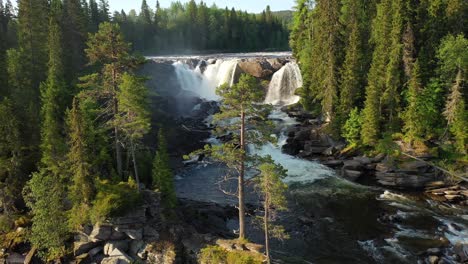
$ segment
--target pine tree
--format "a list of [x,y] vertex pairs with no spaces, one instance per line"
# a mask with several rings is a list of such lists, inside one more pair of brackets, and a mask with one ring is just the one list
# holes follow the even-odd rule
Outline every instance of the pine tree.
[[5,9],[3,4],[3,0],[0,0],[0,100],[9,93],[7,87],[8,83],[8,79],[6,58],[7,44],[8,26],[8,22],[7,17],[5,13]]
[[65,146],[64,137],[62,133],[63,129],[63,116],[66,106],[63,101],[66,96],[67,89],[64,78],[62,43],[62,36],[59,24],[62,9],[60,1],[54,0],[51,4],[51,10],[49,26],[49,67],[47,81],[41,85],[41,99],[42,103],[41,114],[42,118],[41,131],[41,137],[42,165],[53,171],[59,168],[58,162],[62,159],[65,152]]
[[122,77],[122,82],[119,87],[120,88],[117,95],[119,110],[115,119],[115,125],[122,133],[123,138],[130,146],[130,150],[133,162],[134,172],[138,189],[140,188],[140,180],[136,155],[137,148],[144,135],[148,133],[151,127],[150,120],[150,113],[148,109],[148,89],[145,85],[146,79],[134,76],[127,73],[124,73]]
[[158,133],[158,147],[153,163],[152,177],[153,179],[153,188],[157,190],[161,193],[162,200],[166,207],[171,208],[175,207],[177,201],[176,196],[174,185],[174,178],[173,173],[170,167],[170,163],[169,156],[167,150],[167,146],[166,139],[162,128]]
[[259,166],[260,173],[260,177],[258,181],[258,185],[263,201],[264,212],[263,221],[263,226],[265,237],[265,247],[267,263],[271,264],[270,245],[269,246],[270,236],[281,239],[287,238],[283,227],[278,225],[274,225],[270,222],[275,219],[274,211],[282,211],[287,210],[287,202],[286,197],[287,185],[281,181],[286,175],[286,170],[280,165],[274,163],[271,157],[267,157],[265,162]]
[[[225,192],[238,197],[239,223],[239,238],[244,240],[245,236],[245,204],[244,206],[245,194],[244,188],[245,182],[245,174],[247,166],[247,162],[254,158],[245,151],[248,144],[258,145],[266,142],[271,139],[269,136],[271,130],[267,121],[267,116],[270,111],[270,106],[257,103],[263,100],[264,95],[259,86],[256,79],[253,76],[242,74],[238,83],[230,87],[226,84],[219,86],[216,93],[222,98],[221,113],[215,115],[214,119],[217,126],[217,134],[222,135],[237,130],[239,133],[234,135],[232,140],[221,145],[206,146],[205,150],[211,157],[224,163],[235,172],[238,183],[238,187],[235,193]],[[226,182],[233,177],[226,175]],[[226,119],[235,120],[234,122],[226,122]],[[253,126],[257,129],[255,131],[251,130]]]
[[[90,86],[101,87],[101,92],[107,100],[109,107],[109,114],[112,118],[108,123],[114,131],[114,136],[115,156],[118,176],[123,176],[122,145],[122,140],[119,128],[114,120],[120,111],[117,97],[122,78],[123,73],[127,71],[133,64],[128,53],[130,49],[130,45],[124,41],[123,36],[120,31],[120,26],[106,22],[100,25],[99,31],[95,34],[90,36],[87,44],[88,48],[85,50],[91,64],[95,65],[98,64],[103,65],[102,72],[102,80],[97,84],[91,82]],[[97,75],[89,75],[82,80],[95,80]]]

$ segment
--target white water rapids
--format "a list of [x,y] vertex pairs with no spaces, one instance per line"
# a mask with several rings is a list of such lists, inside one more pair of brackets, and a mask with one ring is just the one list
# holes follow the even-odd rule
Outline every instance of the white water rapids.
[[[446,207],[422,197],[386,191],[382,189],[351,183],[339,177],[335,177],[335,172],[317,162],[302,159],[282,153],[281,148],[286,142],[286,130],[298,122],[279,109],[283,106],[297,103],[299,98],[295,93],[296,89],[302,86],[302,77],[296,62],[289,62],[273,74],[263,103],[275,105],[277,109],[271,113],[270,118],[277,124],[278,145],[266,144],[259,149],[249,148],[252,152],[261,155],[269,155],[278,163],[288,170],[288,175],[284,182],[291,184],[291,191],[304,196],[303,211],[316,214],[312,225],[292,236],[298,236],[294,243],[285,243],[291,256],[301,256],[303,259],[326,263],[357,263],[416,263],[422,258],[420,254],[431,247],[452,247],[458,244],[468,244],[468,213],[465,208],[454,206]],[[217,101],[220,99],[215,92],[218,86],[225,83],[231,85],[236,81],[240,58],[224,57],[207,64],[203,72],[200,66],[191,67],[183,62],[182,58],[173,64],[181,88],[205,100]],[[219,202],[228,200],[231,205],[236,202],[218,191],[216,186],[219,177],[225,173],[225,168],[215,164],[199,163],[178,175],[179,195],[197,200]],[[220,144],[214,137],[206,141],[212,144]],[[450,263],[456,263],[449,257],[443,257]],[[292,215],[292,219],[305,212],[300,212]],[[287,222],[295,222],[289,218]]]

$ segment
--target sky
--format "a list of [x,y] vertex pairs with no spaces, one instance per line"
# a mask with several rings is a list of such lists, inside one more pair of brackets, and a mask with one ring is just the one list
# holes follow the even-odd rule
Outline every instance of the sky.
[[[246,10],[255,13],[259,13],[266,8],[267,5],[270,5],[272,11],[292,10],[295,0],[203,0],[210,7],[214,2],[219,7],[223,8],[227,6],[230,8],[233,7],[237,10]],[[119,10],[124,9],[122,10],[128,11],[132,9],[138,10],[140,9],[142,0],[109,0],[110,6],[112,11]],[[161,7],[169,7],[170,3],[176,0],[160,0]],[[149,6],[154,9],[156,5],[156,0],[147,0]],[[187,2],[190,0],[178,0],[181,2]],[[196,0],[197,4],[201,0]]]

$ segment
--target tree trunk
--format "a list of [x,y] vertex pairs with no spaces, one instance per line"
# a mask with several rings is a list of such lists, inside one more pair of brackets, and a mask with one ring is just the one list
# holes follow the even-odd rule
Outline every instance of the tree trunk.
[[[119,134],[118,127],[116,126],[114,127],[116,155],[117,171],[118,174],[121,178],[123,175],[123,167],[122,156],[122,152],[119,140]],[[113,66],[112,73],[112,83],[114,91],[113,90],[114,96],[114,116],[116,116],[117,115],[119,110],[118,105],[118,101],[116,97],[117,89],[117,74],[115,69]]]
[[[238,187],[239,209],[239,239],[244,239],[245,237],[245,218],[244,195],[244,176],[245,166],[244,161],[245,163],[244,153],[242,153],[241,161],[241,165],[239,177],[238,182]],[[242,109],[241,116],[241,120],[240,143],[240,147],[242,152],[246,151],[245,150],[245,114],[243,110]]]
[[137,190],[140,191],[140,183],[138,171],[137,163],[135,155],[135,147],[133,143],[133,140],[131,140],[131,149],[133,162],[134,168],[135,177],[137,186]]
[[266,258],[267,264],[270,264],[271,262],[270,254],[269,249],[269,230],[268,226],[269,210],[269,199],[268,194],[265,198],[264,207],[265,212],[264,215],[264,222],[265,240],[265,246]]

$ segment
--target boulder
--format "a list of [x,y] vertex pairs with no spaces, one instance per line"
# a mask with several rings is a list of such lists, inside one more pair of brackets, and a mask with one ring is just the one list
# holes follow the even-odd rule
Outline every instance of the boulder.
[[93,228],[93,230],[90,235],[90,238],[93,240],[107,240],[111,237],[112,233],[112,227],[111,225],[101,224],[96,224]]
[[77,256],[81,255],[88,252],[89,251],[99,245],[97,244],[99,243],[91,241],[89,242],[74,242],[74,255]]
[[255,59],[253,60],[248,60],[242,61],[238,63],[239,68],[244,72],[255,77],[263,79],[266,79],[272,76],[274,72],[274,70],[270,64],[269,62],[264,59]]
[[144,252],[147,245],[143,241],[139,240],[132,240],[130,244],[129,254],[134,255],[132,256],[136,256],[138,255],[142,252]]
[[428,263],[431,264],[435,264],[439,263],[439,257],[437,256],[429,256],[428,259]]
[[[118,260],[118,262],[116,263],[123,264],[121,263],[129,264],[133,262],[132,258],[128,256],[125,252],[122,251],[117,248],[116,248],[110,253],[109,258],[113,258]],[[104,263],[103,261],[102,263]]]
[[311,130],[308,128],[304,128],[306,129],[299,130],[296,134],[295,132],[294,140],[297,141],[306,141],[310,139],[311,134]]
[[457,243],[454,247],[453,249],[454,253],[458,256],[461,263],[464,263],[468,261],[468,243]]
[[118,240],[124,240],[128,238],[126,234],[117,230],[114,227],[112,230],[112,233],[109,239],[109,240],[113,241]]
[[262,254],[264,249],[264,246],[262,245],[257,244],[253,243],[247,243],[244,245],[246,249],[252,252],[258,253]]
[[420,189],[424,188],[427,184],[433,180],[432,178],[425,175],[413,175],[407,174],[403,172],[380,172],[376,172],[376,176],[378,183],[384,186],[387,186],[401,188],[405,188]]
[[293,155],[293,156],[298,154],[302,148],[302,146],[297,142],[289,142],[291,143],[286,143],[286,144],[282,146],[282,152],[289,155]]
[[284,65],[286,62],[287,61],[282,59],[276,58],[272,58],[274,59],[267,59],[267,61],[270,65],[273,70],[276,71],[280,70]]
[[113,249],[118,249],[124,252],[128,251],[129,249],[129,241],[124,240],[120,240],[118,241],[110,241],[104,245],[104,254],[108,256],[115,250]]
[[23,264],[25,260],[25,256],[22,255],[17,253],[12,253],[7,257],[6,262],[8,264]]
[[367,165],[371,163],[372,162],[370,158],[362,156],[363,157],[355,157],[352,159],[358,161],[363,165]]
[[149,226],[145,226],[143,230],[144,239],[147,241],[148,240],[157,240],[159,238],[159,234],[157,230]]
[[357,181],[363,174],[363,172],[361,171],[351,170],[343,169],[342,172],[342,177],[343,177],[351,181]]
[[347,160],[343,162],[343,170],[352,170],[359,171],[363,169],[363,165],[360,161],[356,160]]
[[101,246],[94,248],[89,251],[88,254],[90,257],[94,257],[95,256],[101,252],[103,251],[103,247]]
[[343,165],[343,161],[341,160],[325,160],[327,161],[323,161],[322,164],[329,167],[334,168],[336,168],[342,165]]
[[425,162],[416,160],[416,161],[405,162],[400,164],[399,165],[400,169],[408,172],[412,172],[423,173],[427,172],[430,168],[430,166]]
[[123,230],[123,231],[127,236],[133,240],[142,240],[143,238],[143,229],[126,229],[128,230]]

